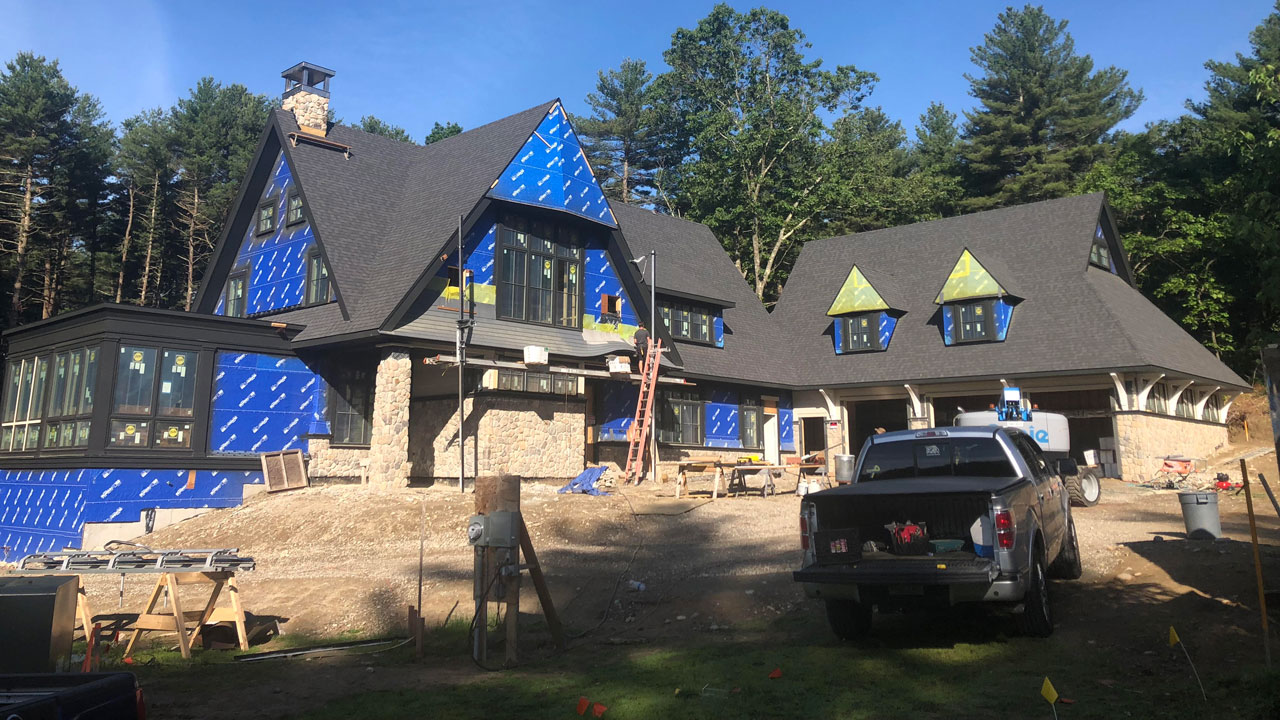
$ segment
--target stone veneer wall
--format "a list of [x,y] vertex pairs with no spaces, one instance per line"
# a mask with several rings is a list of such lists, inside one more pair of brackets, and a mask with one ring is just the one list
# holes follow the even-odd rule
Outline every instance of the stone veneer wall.
[[363,471],[360,464],[368,459],[371,451],[367,448],[330,447],[330,438],[309,438],[308,443],[308,453],[310,457],[308,465],[308,474],[311,479],[322,480],[327,479],[361,479]]
[[406,486],[410,475],[409,454],[409,430],[412,362],[407,351],[386,348],[377,367],[373,405],[369,460],[369,483],[396,486]]
[[[511,473],[527,479],[573,479],[584,469],[586,406],[582,399],[565,399],[528,395],[484,395],[467,398],[464,405],[467,441],[466,468],[468,477],[475,477],[477,463],[481,474]],[[451,399],[417,399],[410,404],[410,456],[414,477],[441,480],[456,479],[458,473],[457,402]]]
[[1209,457],[1228,445],[1228,431],[1225,425],[1216,423],[1142,412],[1120,411],[1115,413],[1116,451],[1122,479],[1133,481],[1147,480],[1157,469],[1161,459],[1169,455],[1182,455],[1201,458]]
[[282,110],[293,112],[296,120],[300,126],[309,127],[327,132],[328,126],[328,98],[302,90],[283,98]]

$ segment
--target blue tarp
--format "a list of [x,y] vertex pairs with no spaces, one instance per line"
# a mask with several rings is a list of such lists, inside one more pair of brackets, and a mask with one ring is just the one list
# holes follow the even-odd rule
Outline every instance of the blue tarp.
[[572,493],[594,495],[609,495],[595,486],[606,472],[607,467],[593,467],[585,470],[568,484],[557,491],[561,494]]

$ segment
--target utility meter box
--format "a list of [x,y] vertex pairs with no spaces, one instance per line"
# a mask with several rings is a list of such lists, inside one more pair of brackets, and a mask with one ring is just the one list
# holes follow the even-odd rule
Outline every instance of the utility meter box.
[[471,518],[468,528],[468,539],[471,546],[513,548],[519,546],[519,513],[507,511],[497,511],[486,515],[476,515]]

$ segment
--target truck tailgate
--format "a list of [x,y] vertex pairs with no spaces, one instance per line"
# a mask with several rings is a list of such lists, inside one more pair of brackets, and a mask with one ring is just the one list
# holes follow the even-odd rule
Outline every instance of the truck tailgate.
[[945,585],[992,582],[999,574],[998,566],[993,560],[974,557],[951,558],[931,557],[898,557],[881,553],[868,554],[860,561],[853,565],[830,566],[814,565],[793,573],[793,579],[799,582],[850,585],[854,584],[875,585]]

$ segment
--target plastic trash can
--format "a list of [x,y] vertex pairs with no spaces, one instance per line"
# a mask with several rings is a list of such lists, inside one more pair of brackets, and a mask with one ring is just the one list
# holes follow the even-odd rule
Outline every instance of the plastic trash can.
[[1216,539],[1222,536],[1217,494],[1210,492],[1199,492],[1188,491],[1178,493],[1187,536],[1190,539]]
[[856,470],[857,459],[857,455],[841,454],[835,454],[835,475],[837,484],[851,484],[854,480],[854,474]]

